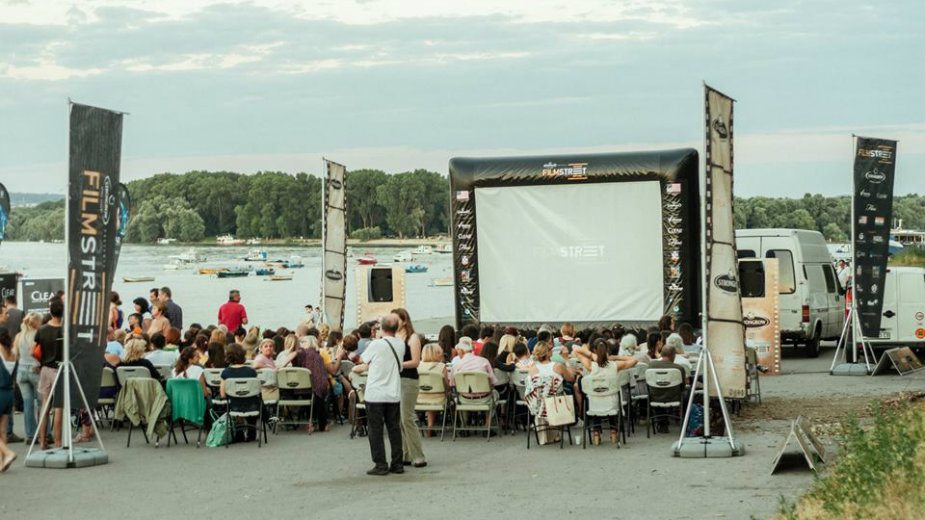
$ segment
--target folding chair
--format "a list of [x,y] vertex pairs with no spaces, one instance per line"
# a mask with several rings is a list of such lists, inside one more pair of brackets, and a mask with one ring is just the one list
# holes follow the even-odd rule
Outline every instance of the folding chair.
[[[280,397],[277,403],[278,419],[274,425],[274,434],[278,433],[278,425],[302,425],[311,423],[314,397],[312,390],[311,372],[308,368],[294,367],[285,367],[277,371],[277,383],[280,390]],[[284,411],[290,411],[294,409],[300,409],[308,409],[308,421],[300,421],[296,419],[284,421],[282,417]]]
[[[647,425],[647,439],[651,433],[656,433],[652,419],[665,418],[676,418],[680,424],[683,420],[683,370],[672,368],[664,369],[648,369],[645,373],[645,380],[648,388]],[[654,408],[664,411],[653,416],[651,411]],[[667,412],[676,408],[679,414],[675,415]]]
[[264,420],[274,424],[278,419],[278,412],[279,392],[277,375],[275,369],[266,368],[257,370],[258,378],[261,383],[261,395],[263,404],[267,415]]
[[120,366],[116,368],[116,375],[119,383],[124,387],[126,379],[135,378],[152,378],[150,372],[146,367],[124,366]]
[[[455,374],[456,399],[454,417],[454,429],[453,440],[455,441],[459,427],[459,421],[465,412],[486,412],[487,422],[485,426],[470,426],[464,424],[462,429],[468,431],[486,431],[486,437],[490,442],[492,418],[496,418],[497,400],[487,372],[459,372]],[[496,431],[500,434],[500,425],[496,425]]]
[[[226,449],[230,446],[234,429],[240,428],[245,429],[253,429],[258,442],[258,448],[262,447],[261,432],[262,427],[264,439],[267,435],[266,425],[263,421],[261,395],[261,381],[257,378],[227,378],[225,382],[225,391],[227,403],[227,412],[230,419],[229,423],[231,427],[226,430]],[[244,400],[254,399],[258,400],[256,406],[249,404]],[[252,426],[246,420],[253,417],[257,419],[256,423]],[[240,423],[237,419],[243,419]]]
[[186,433],[192,430],[187,428],[187,424],[193,424],[198,431],[197,436],[197,448],[201,446],[202,428],[204,421],[207,405],[200,383],[198,379],[189,379],[175,378],[167,381],[166,390],[171,406],[171,414],[168,426],[169,430],[167,447],[171,446],[171,436],[174,442],[178,443],[175,433],[175,426],[179,424],[185,443],[189,443]]
[[499,398],[496,403],[500,411],[498,415],[499,421],[509,421],[510,417],[508,402],[512,401],[510,389],[512,377],[511,372],[504,371],[498,368],[494,368],[493,372],[497,381],[496,388],[501,387],[503,391],[499,390]]
[[[162,420],[161,416],[167,413],[165,409],[167,400],[162,387],[145,369],[146,377],[128,377],[124,380],[115,407],[114,420],[120,421],[128,420],[129,428],[126,447],[130,447],[132,432],[136,426],[140,428],[147,444],[149,440],[147,430],[150,425],[146,419],[145,411],[150,410],[157,406],[160,398],[164,399],[155,422]],[[131,420],[131,415],[138,419],[137,425]],[[155,447],[159,446],[159,437],[155,441]]]
[[[438,373],[419,373],[419,388],[418,399],[414,408],[416,412],[442,412],[441,442],[444,438],[448,411],[449,400],[447,398],[447,391],[443,375]],[[428,429],[426,423],[419,428],[422,432]]]
[[[586,398],[586,405],[584,413],[584,434],[582,440],[582,448],[586,449],[587,439],[591,434],[592,428],[589,417],[600,418],[608,418],[615,417],[618,436],[622,428],[623,404],[623,387],[618,372],[613,370],[605,370],[592,375],[585,375],[581,381],[581,388]],[[616,447],[620,447],[619,436]],[[629,371],[620,371],[628,375]]]
[[[510,417],[510,432],[515,434],[517,419],[518,417],[517,412],[518,406],[525,410],[527,407],[527,402],[525,401],[526,387],[526,381],[529,374],[524,370],[516,369],[511,375],[511,382],[514,393],[509,400],[511,404],[510,408],[511,412]],[[520,415],[528,419],[524,422],[529,425],[529,409],[525,415]]]
[[221,398],[220,392],[220,388],[222,381],[221,375],[224,369],[216,368],[204,369],[202,376],[208,389],[210,390],[211,396],[208,403],[211,410],[224,409],[227,404],[227,400]]
[[169,365],[155,365],[155,368],[158,372],[163,380],[167,380],[171,379],[173,375],[172,371],[173,367]]
[[366,374],[351,373],[349,377],[353,389],[348,397],[349,407],[348,413],[351,424],[350,438],[352,439],[360,434],[361,430],[365,432],[365,426],[362,425],[362,420],[366,419],[365,388],[367,378]]
[[[113,422],[111,417],[111,413],[115,405],[118,391],[118,385],[115,372],[112,368],[105,366],[102,371],[100,389],[100,397],[98,397],[96,411],[98,419],[109,419],[111,428]],[[111,397],[101,397],[105,394],[111,395]]]
[[635,435],[635,427],[641,415],[640,410],[641,406],[648,401],[648,390],[645,380],[645,373],[648,368],[648,364],[644,363],[639,363],[632,368],[631,375],[631,395],[629,405],[629,416],[628,421],[630,425],[630,433]]

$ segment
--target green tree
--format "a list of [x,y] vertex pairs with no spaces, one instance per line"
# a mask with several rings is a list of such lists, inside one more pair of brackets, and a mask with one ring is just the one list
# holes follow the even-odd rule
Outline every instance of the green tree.
[[839,225],[834,222],[828,222],[824,227],[822,232],[826,240],[834,242],[842,242],[847,240],[847,234],[843,232]]
[[388,176],[383,170],[361,169],[354,171],[349,171],[347,175],[346,189],[348,217],[351,229],[372,228],[382,223],[384,211],[379,202],[377,188],[387,182]]

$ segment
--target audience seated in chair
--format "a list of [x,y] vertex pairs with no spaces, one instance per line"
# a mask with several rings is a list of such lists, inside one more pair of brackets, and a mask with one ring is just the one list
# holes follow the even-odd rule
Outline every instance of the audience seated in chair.
[[[227,347],[225,358],[227,367],[221,372],[222,382],[220,389],[220,394],[223,399],[227,398],[225,386],[225,380],[231,378],[257,378],[257,373],[252,367],[245,365],[245,351],[239,344],[232,344]],[[246,420],[253,429],[244,429],[243,435],[234,439],[237,441],[253,441],[256,435],[256,428],[257,418],[253,417]],[[257,410],[260,406],[260,397],[256,396],[241,405]]]

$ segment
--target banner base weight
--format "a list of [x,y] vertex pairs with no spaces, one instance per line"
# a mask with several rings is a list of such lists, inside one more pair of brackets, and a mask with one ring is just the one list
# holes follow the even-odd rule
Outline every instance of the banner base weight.
[[866,364],[856,363],[842,363],[837,365],[830,371],[830,375],[843,376],[866,376],[870,374],[869,368]]
[[687,438],[683,444],[677,442],[673,444],[672,449],[673,456],[684,458],[726,458],[736,456],[742,456],[746,453],[744,446],[736,440],[730,441],[727,437],[717,438]]
[[69,461],[69,452],[67,448],[56,448],[51,450],[41,451],[35,451],[26,457],[26,467],[62,469],[87,467],[107,464],[109,461],[108,455],[105,451],[98,448],[73,448],[73,461]]

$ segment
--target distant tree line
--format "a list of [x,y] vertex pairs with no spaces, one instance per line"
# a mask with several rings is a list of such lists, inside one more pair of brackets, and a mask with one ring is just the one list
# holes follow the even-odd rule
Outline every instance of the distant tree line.
[[[160,238],[174,238],[183,242],[194,242],[226,233],[242,238],[319,238],[321,233],[321,178],[307,173],[292,175],[280,172],[263,172],[252,175],[229,172],[190,171],[184,174],[164,173],[127,183],[134,204],[127,237],[130,242],[151,243]],[[382,237],[420,237],[448,233],[450,192],[447,178],[436,172],[421,170],[390,174],[380,170],[364,169],[348,172],[347,184],[348,230],[352,238],[371,239]],[[849,196],[829,197],[807,194],[798,199],[761,197],[735,198],[735,220],[737,228],[781,227],[819,230],[829,241],[847,241],[850,229],[850,200]],[[63,239],[64,202],[60,200],[14,209],[7,234],[9,240],[46,240]],[[901,218],[907,229],[925,229],[925,195],[907,195],[894,198],[894,218]]]

